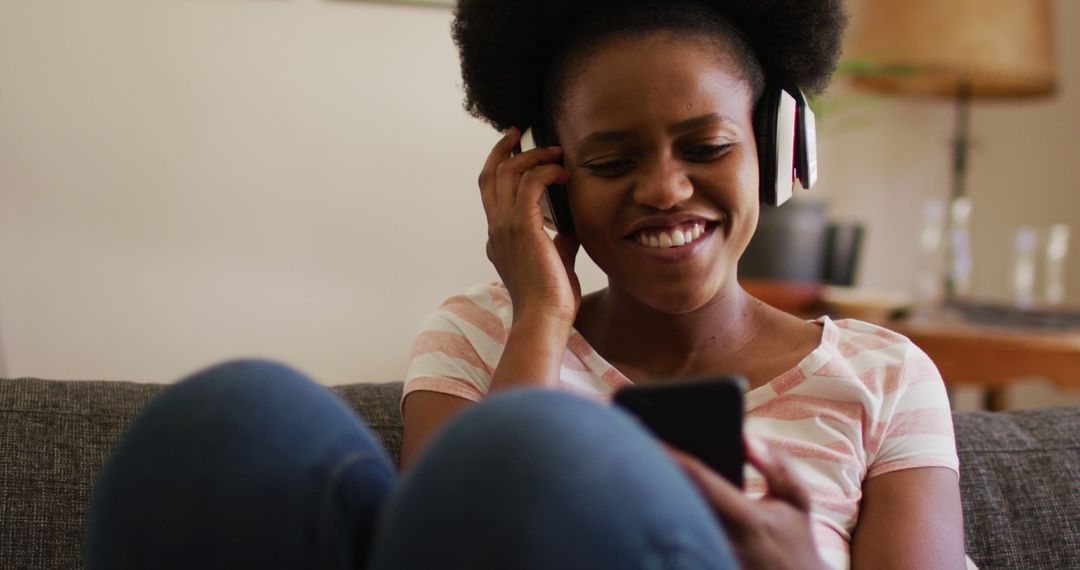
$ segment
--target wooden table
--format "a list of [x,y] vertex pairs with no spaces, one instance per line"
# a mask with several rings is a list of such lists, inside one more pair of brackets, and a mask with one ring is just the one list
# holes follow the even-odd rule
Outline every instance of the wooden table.
[[1003,407],[1003,388],[1018,378],[1035,376],[1044,377],[1065,388],[1080,389],[1080,331],[1075,330],[1059,332],[1039,331],[972,324],[947,315],[912,316],[903,320],[887,322],[883,325],[908,337],[928,354],[936,364],[947,384],[976,385],[987,389],[987,408],[997,410]]

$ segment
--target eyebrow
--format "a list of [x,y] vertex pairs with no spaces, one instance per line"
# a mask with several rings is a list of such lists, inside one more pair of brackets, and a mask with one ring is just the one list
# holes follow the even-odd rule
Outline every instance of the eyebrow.
[[[716,113],[710,113],[681,121],[670,126],[668,130],[671,133],[679,133],[714,124],[737,124],[732,118]],[[588,144],[601,144],[619,142],[631,137],[634,132],[627,130],[617,131],[599,131],[591,133],[578,141],[574,147],[575,151]]]

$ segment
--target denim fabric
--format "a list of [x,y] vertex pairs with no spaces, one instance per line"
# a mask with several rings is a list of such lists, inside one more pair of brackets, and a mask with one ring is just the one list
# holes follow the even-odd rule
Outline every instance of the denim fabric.
[[386,569],[455,568],[671,568],[675,569],[736,568],[721,528],[695,489],[642,428],[620,411],[559,391],[523,390],[492,397],[460,414],[435,438],[409,475],[400,481],[386,453],[355,413],[329,392],[286,366],[255,360],[228,363],[203,371],[164,390],[139,414],[113,452],[93,490],[84,559],[88,570],[139,568]]

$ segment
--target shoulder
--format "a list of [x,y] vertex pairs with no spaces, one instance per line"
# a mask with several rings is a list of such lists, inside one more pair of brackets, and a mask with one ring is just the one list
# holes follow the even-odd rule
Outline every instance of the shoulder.
[[904,361],[912,358],[929,360],[925,353],[905,336],[882,326],[854,319],[844,319],[833,321],[824,316],[820,321],[825,328],[821,342],[833,349],[844,359],[860,359],[866,361],[867,365],[877,362],[883,363]]
[[422,322],[413,340],[409,364],[407,371],[405,393],[418,390],[431,390],[476,400],[485,392],[503,351],[512,318],[508,293],[500,283],[473,286],[460,295],[448,298]]
[[512,319],[512,309],[508,290],[500,283],[489,283],[471,287],[461,294],[453,296],[443,301],[437,310],[426,319],[422,329],[439,328],[450,326],[463,332],[468,336],[474,336],[469,333],[482,333],[494,340],[505,342]]
[[881,326],[853,319],[831,321],[826,317],[820,320],[824,327],[821,346],[831,353],[834,364],[839,365],[877,396],[883,396],[922,383],[942,384],[940,374],[930,358],[907,337]]
[[877,345],[912,345],[911,341],[906,337],[885,327],[856,319],[841,319],[833,321],[824,316],[820,321],[832,324],[837,330],[837,343],[871,343]]
[[500,282],[491,282],[493,283],[480,284],[472,286],[462,293],[448,298],[442,303],[441,307],[456,306],[467,306],[474,305],[496,313],[501,309],[510,307],[510,298],[506,287]]

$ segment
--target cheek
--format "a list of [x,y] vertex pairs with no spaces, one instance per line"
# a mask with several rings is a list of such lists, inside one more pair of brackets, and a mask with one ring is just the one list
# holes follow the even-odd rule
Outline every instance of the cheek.
[[571,212],[575,223],[575,227],[584,232],[593,233],[608,226],[615,207],[611,200],[613,193],[610,188],[605,188],[588,179],[588,173],[582,169],[570,168],[570,180],[567,187]]
[[733,236],[733,241],[737,247],[737,251],[740,258],[756,230],[761,206],[760,202],[759,175],[756,160],[753,163],[740,171],[739,176],[740,188],[744,189],[740,197],[740,209],[743,218],[736,231],[737,235]]
[[592,219],[596,210],[595,206],[590,203],[588,190],[578,181],[580,176],[571,169],[571,174],[570,181],[567,185],[567,192],[569,204],[575,227],[578,231],[587,230],[593,223]]
[[735,225],[732,229],[733,233],[730,239],[737,256],[741,256],[756,229],[761,204],[760,199],[758,162],[755,155],[752,159],[744,160],[732,174],[734,187],[738,188],[737,202],[733,209],[736,216]]
[[742,161],[740,167],[736,170],[735,175],[737,179],[737,187],[743,189],[741,197],[744,203],[758,203],[760,198],[759,188],[760,174],[758,168],[758,162],[756,154],[756,147],[749,145],[746,152],[747,158]]
[[574,221],[576,237],[584,250],[597,264],[603,266],[603,260],[609,256],[606,252],[610,248],[613,237],[611,227],[617,213],[618,206],[611,189],[591,187],[580,184],[571,183],[568,190],[571,213]]
[[744,221],[738,230],[738,235],[734,236],[732,241],[737,247],[737,254],[740,259],[756,231],[760,212],[760,204],[756,201],[751,207],[747,209]]

